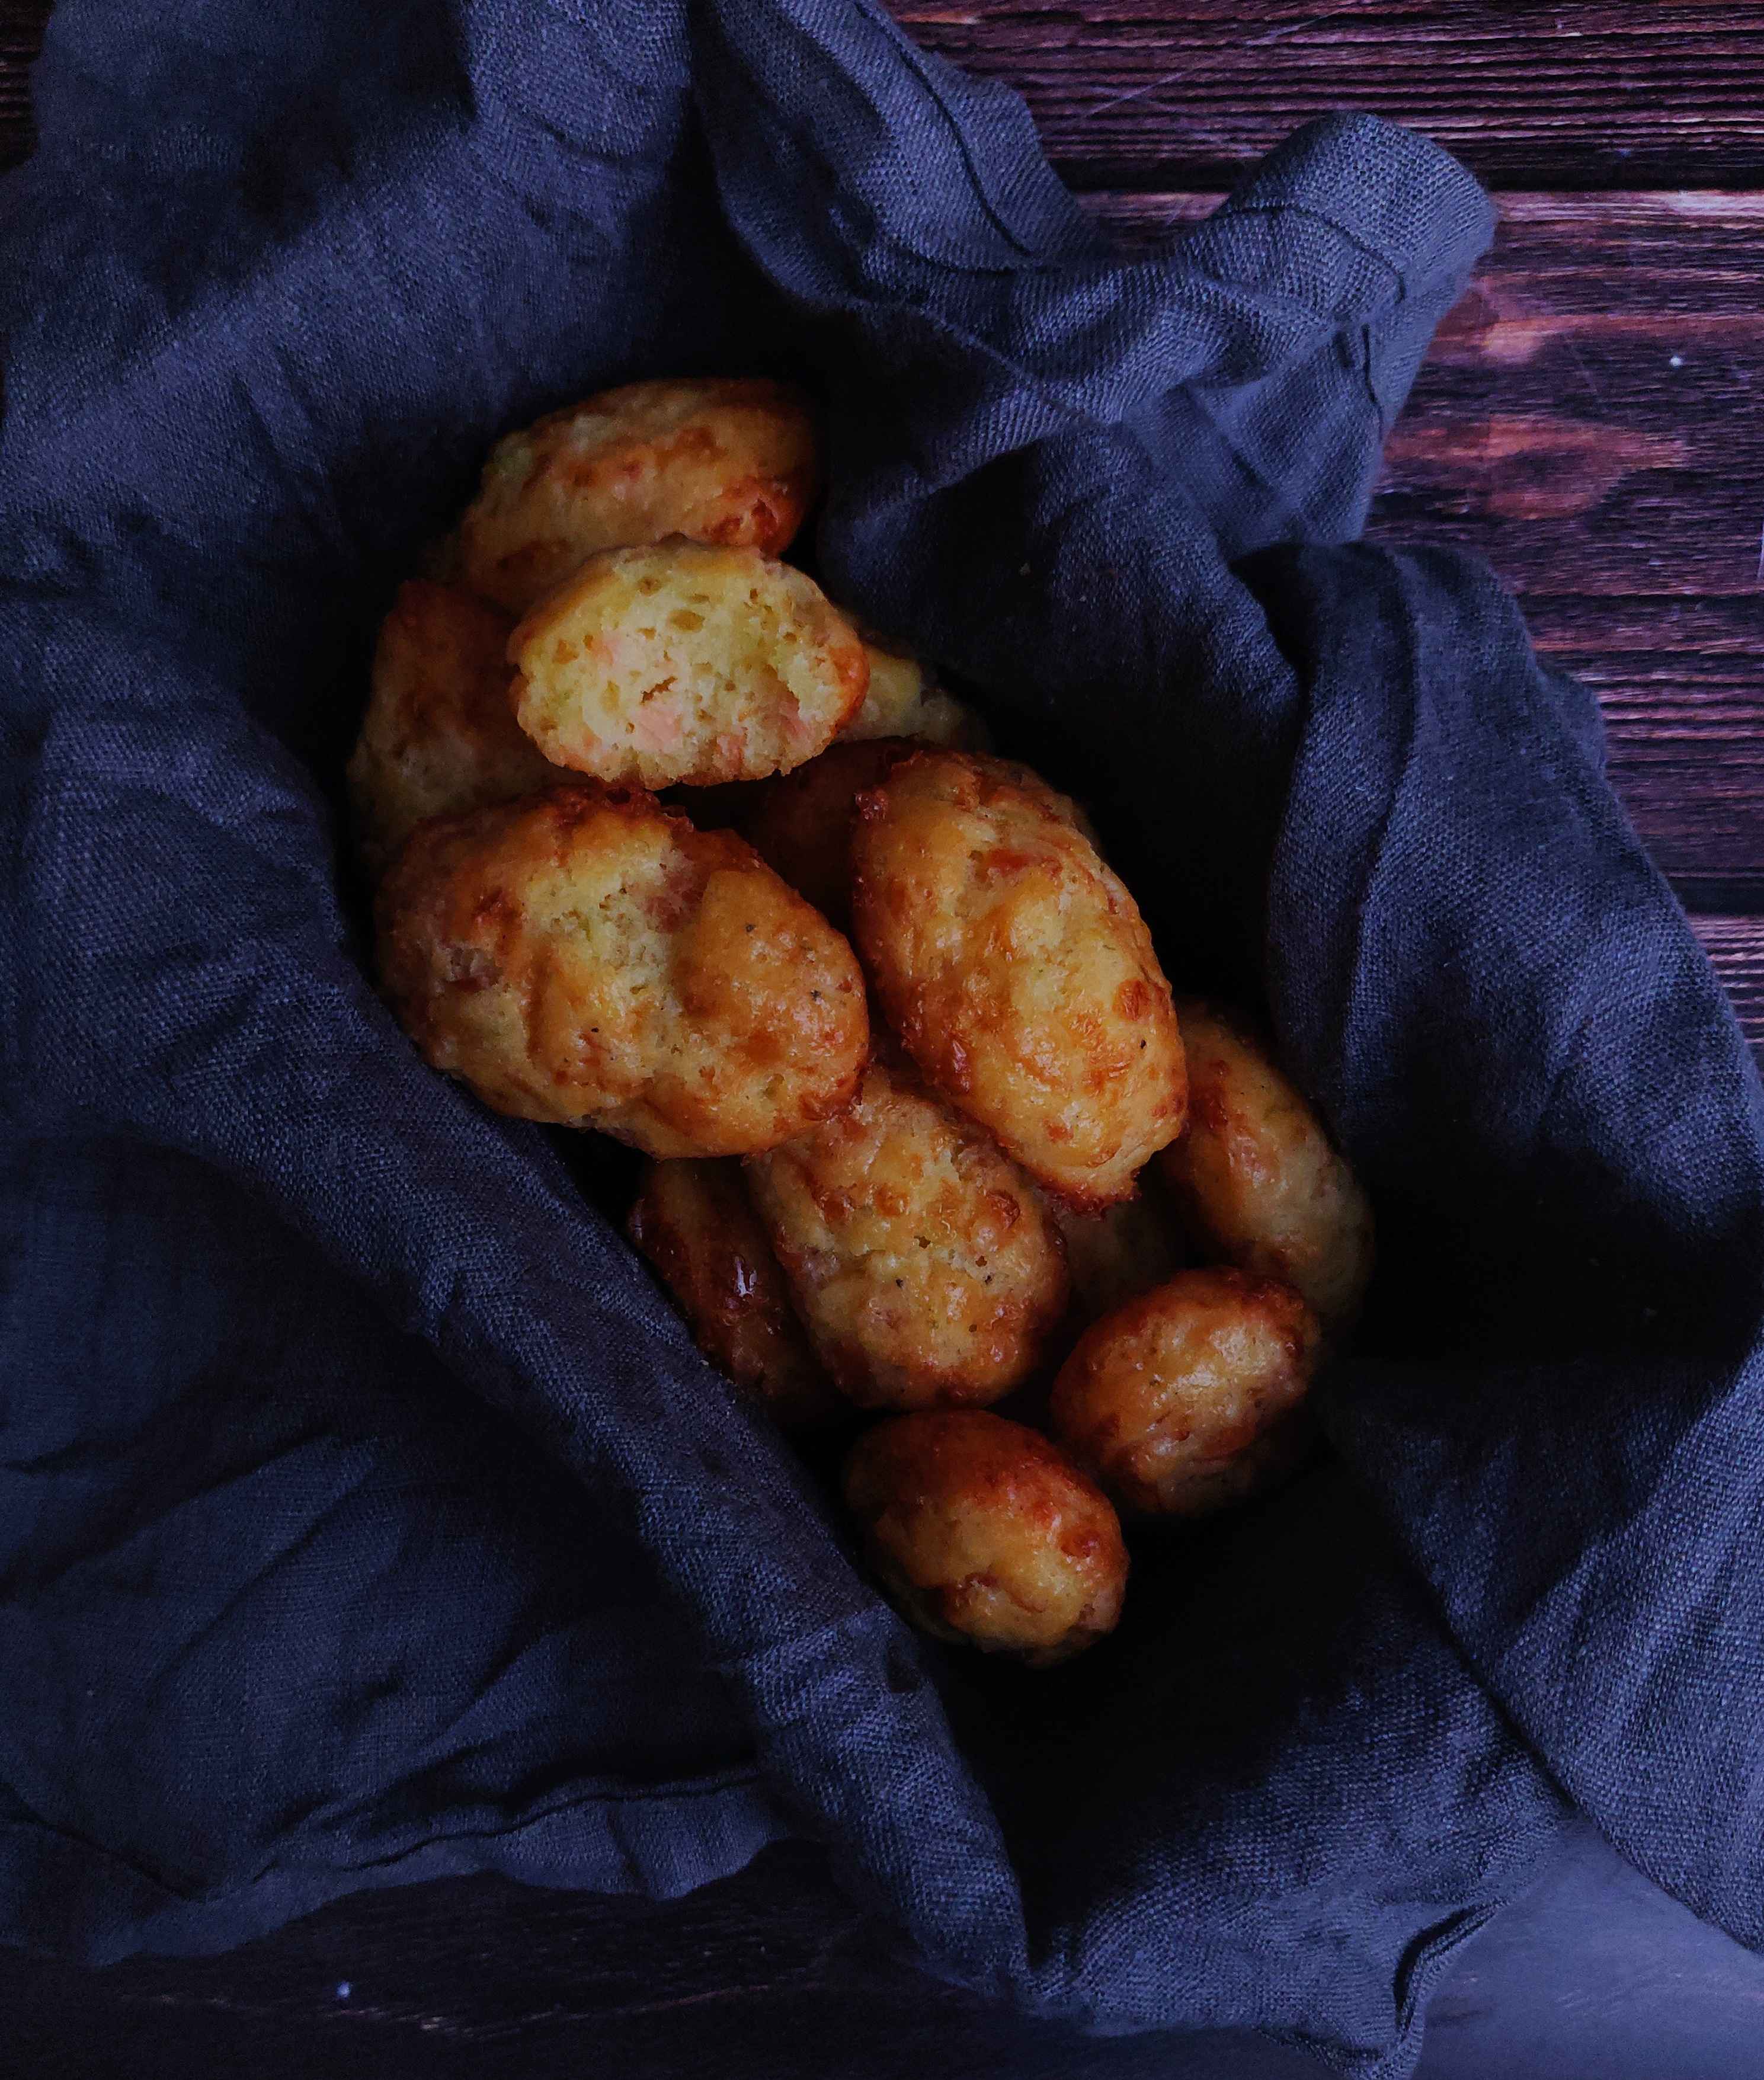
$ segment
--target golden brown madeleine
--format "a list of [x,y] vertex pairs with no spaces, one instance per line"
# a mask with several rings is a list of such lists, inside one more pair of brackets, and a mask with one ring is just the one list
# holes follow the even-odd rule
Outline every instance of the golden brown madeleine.
[[816,1360],[791,1304],[787,1281],[752,1206],[738,1161],[720,1160],[650,1162],[626,1222],[629,1236],[666,1285],[705,1356],[740,1388],[759,1400],[781,1427],[793,1428],[824,1419],[845,1407]]
[[1050,1210],[1065,1246],[1072,1287],[1069,1326],[1075,1331],[1171,1277],[1188,1261],[1179,1218],[1154,1168],[1141,1173],[1133,1197],[1098,1214],[1079,1214],[1058,1200],[1050,1201]]
[[914,755],[861,797],[853,838],[855,935],[878,999],[907,1051],[941,1093],[988,1129],[1029,1174],[1075,1207],[1099,1210],[1129,1194],[1141,1165],[1181,1130],[1186,1103],[1183,1052],[1168,987],[1135,903],[1079,826],[1075,807],[1000,761],[939,750]]
[[466,583],[519,614],[597,551],[656,542],[671,535],[780,555],[794,536],[816,489],[816,434],[805,399],[790,386],[758,379],[647,381],[603,392],[505,437],[490,453],[478,496],[460,525],[460,559]]
[[869,1045],[862,978],[848,943],[731,832],[700,832],[643,793],[572,783],[518,802],[429,822],[413,835],[381,886],[376,912],[382,981],[403,1023],[433,1066],[461,1077],[494,1109],[538,1121],[597,1127],[658,1156],[734,1155],[770,1147],[841,1108],[855,1092]]
[[1247,1021],[1216,1007],[1184,999],[1177,1007],[1188,1063],[1190,1106],[1188,1132],[1161,1157],[1164,1175],[1196,1239],[1205,1252],[1256,1275],[1281,1279],[1299,1291],[1334,1333],[1345,1332],[1356,1317],[1374,1263],[1374,1226],[1370,1205],[1345,1160],[1334,1149],[1316,1116]]
[[[717,810],[729,799],[729,819],[783,878],[844,931],[849,929],[853,865],[852,845],[858,796],[880,782],[895,765],[921,747],[905,738],[856,739],[848,734],[806,765],[739,790],[690,791],[715,795]],[[1077,805],[1048,788],[1029,768],[994,760],[1000,772],[1008,772],[1095,841],[1088,820]],[[679,804],[697,821],[704,821],[696,801],[689,798]]]
[[1136,1512],[1192,1516],[1242,1500],[1293,1463],[1308,1435],[1298,1416],[1320,1354],[1321,1327],[1312,1311],[1290,1286],[1227,1269],[1195,1269],[1184,1272],[1096,1323],[1080,1340],[1055,1381],[1048,1414],[1055,1434],[1075,1458]]
[[371,875],[380,874],[413,829],[426,819],[514,798],[571,777],[550,764],[516,723],[508,695],[513,674],[504,654],[512,623],[498,610],[464,592],[437,583],[414,580],[402,585],[381,628],[372,669],[369,704],[346,774],[362,857]]
[[844,1472],[844,1498],[862,1529],[867,1558],[904,1614],[933,1636],[1048,1666],[1071,1656],[1112,1630],[1120,1617],[1129,1564],[1118,1520],[1106,1497],[1037,1432],[982,1410],[903,1415],[870,1428],[852,1449]]
[[843,929],[849,926],[853,836],[857,797],[916,748],[903,739],[880,738],[858,741],[841,740],[804,765],[756,785],[743,807],[739,828],[779,876]]
[[862,700],[869,668],[857,634],[804,573],[748,550],[710,548],[677,539],[659,545],[599,554],[538,606],[511,635],[508,655],[517,672],[512,696],[519,724],[553,761],[611,782],[702,786],[752,779],[794,768],[823,750]]
[[990,1140],[903,1074],[872,1063],[850,1107],[745,1166],[752,1200],[786,1273],[816,1352],[848,1399],[868,1407],[915,1408],[997,1399],[1028,1378],[1066,1302],[1066,1273],[1059,1240],[1033,1189]]
[[869,671],[868,685],[862,706],[844,728],[843,736],[853,740],[897,737],[968,749],[985,749],[987,732],[978,715],[967,706],[938,687],[927,669],[916,658],[865,636]]

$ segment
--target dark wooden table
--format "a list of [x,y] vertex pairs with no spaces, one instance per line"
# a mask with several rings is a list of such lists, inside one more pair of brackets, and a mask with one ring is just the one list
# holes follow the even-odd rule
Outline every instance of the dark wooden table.
[[[1362,107],[1418,127],[1460,154],[1498,194],[1502,229],[1475,286],[1448,321],[1391,448],[1372,529],[1383,538],[1456,543],[1484,554],[1522,597],[1541,649],[1595,688],[1606,710],[1613,779],[1724,979],[1756,1049],[1764,1045],[1764,6],[1678,0],[1536,6],[1502,0],[895,0],[899,18],[923,43],[1025,94],[1053,157],[1099,218],[1134,239],[1193,215],[1298,122],[1336,106]],[[1084,2043],[1023,2024],[911,1973],[836,1898],[811,1851],[777,1849],[738,1878],[671,1906],[526,1892],[488,1878],[358,1896],[227,1958],[136,1960],[98,1975],[0,1952],[0,2070],[34,2075],[551,2074],[589,2062],[613,2076],[668,2076],[705,2064],[768,2080],[878,2080],[902,2074],[1266,2080],[1321,2071],[1311,2061],[1221,2038]],[[1743,1956],[1586,1842],[1470,1947],[1429,2016],[1426,2080],[1737,2080],[1764,2070],[1764,1963]],[[0,166],[30,146],[28,73],[48,11],[40,0],[0,0]]]

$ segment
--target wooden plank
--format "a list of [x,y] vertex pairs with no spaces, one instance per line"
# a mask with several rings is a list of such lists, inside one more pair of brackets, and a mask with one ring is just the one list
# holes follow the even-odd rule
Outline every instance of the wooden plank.
[[1764,1070],[1764,918],[1705,916],[1692,919],[1693,927],[1733,1004],[1761,1068]]
[[6,2080],[547,2080],[580,2073],[619,2080],[670,2080],[724,2071],[772,2080],[895,2080],[912,2073],[956,2080],[1326,2080],[1315,2060],[1243,2036],[1089,2036],[924,1975],[903,1960],[894,1933],[860,1916],[827,1877],[818,1853],[794,1843],[773,1847],[741,1873],[665,1903],[539,1889],[485,1877],[351,1894],[242,1948],[216,1957],[132,1957],[98,1973],[57,1959],[0,1950],[0,2034]]
[[[1427,130],[1497,186],[1764,186],[1764,44],[1756,4],[1696,5],[1683,0],[1629,0],[1629,4],[1517,5],[1492,0],[1412,0],[1407,6],[1348,0],[895,0],[895,12],[921,43],[1025,93],[1050,149],[1076,187],[1176,187],[1222,185],[1306,117],[1341,105],[1367,108]],[[25,66],[39,48],[48,0],[0,0],[0,167],[23,157],[29,139]]]
[[29,67],[39,53],[49,10],[49,0],[0,0],[0,171],[17,163],[27,155],[34,139],[30,99]]
[[1360,108],[1413,125],[1447,145],[1492,186],[1577,188],[1764,186],[1764,23],[1753,0],[1712,5],[1674,0],[1527,4],[1502,0],[890,0],[894,13],[919,40],[978,74],[1004,80],[1025,95],[1050,152],[1075,187],[1176,189],[1226,184],[1301,121],[1338,107]]
[[[1497,240],[1468,295],[1447,320],[1391,444],[1369,530],[1376,539],[1449,543],[1486,556],[1521,597],[1541,651],[1598,691],[1609,727],[1612,777],[1657,858],[1694,906],[1764,910],[1764,592],[1760,587],[1764,493],[1764,325],[1758,314],[1757,254],[1764,242],[1764,195],[1692,194],[1504,195]],[[1085,203],[1094,219],[1138,250],[1213,208],[1216,197],[1093,195]]]
[[1651,852],[1691,908],[1764,908],[1764,636],[1755,604],[1533,595],[1524,602],[1540,650],[1595,690],[1605,715],[1611,777]]
[[[919,41],[980,75],[1003,79],[1026,96],[1051,153],[1075,187],[1174,189],[1225,185],[1303,120],[1335,107],[1357,107],[1415,125],[1456,151],[1490,184],[1506,187],[1764,187],[1764,38],[1755,0],[1712,6],[1678,0],[1548,6],[1474,0],[893,0],[894,12]],[[18,162],[30,145],[27,66],[39,48],[48,0],[0,0],[0,168]]]
[[[665,1903],[547,1891],[481,1876],[354,1893],[231,1952],[213,1956],[136,1956],[96,1972],[48,1956],[0,1950],[0,2036],[13,2080],[557,2080],[580,2073],[617,2080],[666,2080],[722,2073],[774,2080],[1326,2080],[1329,2067],[1247,2032],[1087,2036],[922,1975],[829,1884],[811,1851],[773,1847],[739,1875]],[[1761,1962],[1644,1885],[1586,1831],[1565,1846],[1544,1875],[1451,1965],[1432,1995],[1417,2080],[1694,2080],[1754,2074]]]
[[[1386,514],[1477,540],[1526,591],[1560,589],[1550,577],[1572,544],[1581,587],[1622,597],[1757,598],[1764,497],[1764,319],[1759,314],[1758,254],[1764,238],[1764,194],[1691,194],[1502,196],[1501,230],[1469,292],[1443,325],[1413,413],[1393,442]],[[1447,433],[1481,422],[1473,441]]]
[[[1573,555],[1578,586],[1617,596],[1750,597],[1757,593],[1764,498],[1758,489],[1764,441],[1757,404],[1764,390],[1764,317],[1759,313],[1758,253],[1764,245],[1764,193],[1506,194],[1498,197],[1498,233],[1466,296],[1444,321],[1393,444],[1384,513],[1489,550],[1522,590],[1555,590],[1565,553]],[[1128,244],[1143,246],[1213,208],[1214,197],[1097,194],[1085,207]]]

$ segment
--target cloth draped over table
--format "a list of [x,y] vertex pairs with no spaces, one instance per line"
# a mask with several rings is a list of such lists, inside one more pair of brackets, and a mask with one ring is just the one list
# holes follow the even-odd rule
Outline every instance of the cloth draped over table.
[[[0,1935],[85,1957],[228,1945],[350,1889],[485,1868],[551,1885],[677,1893],[797,1832],[938,1972],[1094,2028],[1253,2024],[1371,2077],[1406,2071],[1438,1964],[1536,1868],[1574,1805],[1656,1881],[1749,1944],[1764,1943],[1764,1425],[1759,1411],[1764,1151],[1758,1084],[1714,980],[1604,782],[1592,702],[1534,658],[1511,601],[1463,557],[1355,546],[1383,436],[1491,228],[1474,182],[1431,145],[1369,120],[1330,119],[1293,138],[1205,222],[1134,258],[1116,252],[1050,172],[1015,98],[961,78],[857,0],[408,0],[388,6],[60,0],[36,80],[40,150],[0,191],[6,409],[0,466],[4,1285],[0,1321]],[[819,1488],[710,1373],[593,1201],[592,1148],[490,1114],[423,1067],[373,992],[338,790],[377,615],[501,430],[596,387],[649,373],[798,371],[827,399],[832,477],[815,551],[832,592],[970,682],[1000,728],[1085,788],[1179,977],[1262,992],[1284,1049],[1373,1191],[1385,1252],[1365,1340],[1324,1396],[1335,1456],[1261,1509],[1142,1562],[1117,1641],[1047,1679],[949,1657],[911,1637],[857,1570]]]

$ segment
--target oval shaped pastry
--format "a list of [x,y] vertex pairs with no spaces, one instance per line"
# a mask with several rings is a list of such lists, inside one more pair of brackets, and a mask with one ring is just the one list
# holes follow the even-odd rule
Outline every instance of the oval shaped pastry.
[[1028,1378],[1066,1302],[1066,1277],[1062,1246],[1032,1188],[988,1139],[903,1075],[873,1063],[849,1108],[746,1165],[752,1198],[790,1280],[813,1345],[838,1386],[852,1400],[868,1407],[912,1408],[997,1399]]
[[627,1234],[668,1290],[703,1354],[786,1428],[824,1420],[845,1407],[816,1360],[791,1304],[788,1284],[749,1198],[739,1162],[686,1160],[647,1164],[627,1221]]
[[643,794],[576,784],[420,827],[382,884],[375,911],[382,981],[402,1021],[433,1066],[463,1078],[492,1108],[523,1118],[601,1129],[658,1156],[734,1155],[772,1147],[844,1105],[856,1088],[868,1048],[862,978],[848,944],[731,832],[701,832]]
[[845,1462],[844,1498],[862,1529],[865,1554],[892,1597],[911,1620],[932,1635],[1045,1667],[1069,1658],[1110,1632],[1120,1617],[1129,1564],[1118,1520],[1107,1499],[1042,1436],[983,1410],[907,1415],[877,1425],[860,1439]]
[[1096,1323],[1080,1340],[1056,1378],[1048,1409],[1053,1430],[1075,1459],[1136,1512],[1191,1516],[1205,1514],[1247,1498],[1288,1468],[1302,1449],[1309,1432],[1297,1419],[1320,1353],[1321,1325],[1301,1297],[1287,1285],[1218,1269],[1187,1270]]
[[517,671],[511,697],[519,724],[551,761],[609,782],[703,786],[757,778],[800,765],[824,749],[862,700],[869,673],[866,651],[853,628],[802,572],[748,550],[710,548],[677,539],[653,547],[610,551],[591,558],[569,581],[544,599],[512,633],[508,653]]
[[1188,1130],[1161,1157],[1161,1167],[1186,1220],[1205,1251],[1257,1276],[1280,1279],[1297,1290],[1334,1332],[1344,1332],[1356,1318],[1375,1262],[1374,1225],[1369,1203],[1345,1159],[1334,1148],[1315,1114],[1246,1021],[1217,1007],[1185,999],[1177,1007],[1190,1074],[1190,1104]]
[[671,535],[780,555],[794,536],[815,492],[818,473],[815,427],[805,398],[791,387],[770,380],[734,379],[644,381],[602,392],[504,437],[487,459],[479,493],[459,526],[459,568],[472,589],[520,614],[599,551],[656,542]]
[[1000,761],[940,750],[906,759],[860,799],[853,842],[854,931],[878,1000],[908,1053],[940,1092],[987,1129],[1033,1177],[1075,1206],[1097,1210],[1129,1195],[1138,1169],[1181,1130],[1186,1103],[1183,1052],[1169,990],[1136,904],[1080,828],[1075,806]]
[[369,704],[346,773],[360,852],[371,875],[381,873],[413,828],[428,818],[517,797],[572,777],[549,762],[516,723],[508,695],[512,674],[505,654],[511,621],[492,606],[447,585],[415,580],[402,585],[380,630],[372,668]]

